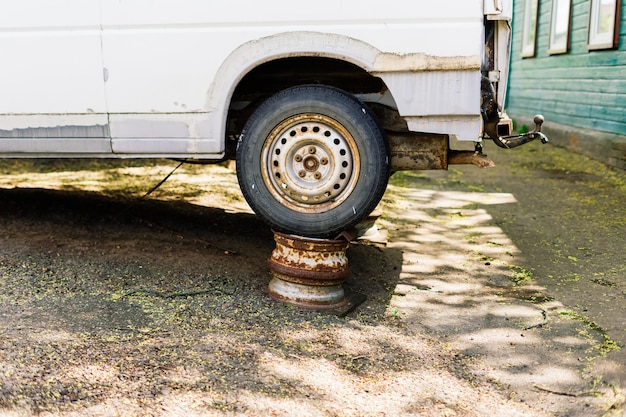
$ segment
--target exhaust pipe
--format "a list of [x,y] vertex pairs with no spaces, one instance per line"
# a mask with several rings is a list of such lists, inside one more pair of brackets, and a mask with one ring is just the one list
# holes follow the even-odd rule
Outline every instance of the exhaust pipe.
[[392,171],[413,170],[447,170],[450,164],[472,164],[480,168],[491,167],[495,164],[479,151],[449,150],[449,136],[445,135],[410,132],[387,132],[387,138],[390,148]]

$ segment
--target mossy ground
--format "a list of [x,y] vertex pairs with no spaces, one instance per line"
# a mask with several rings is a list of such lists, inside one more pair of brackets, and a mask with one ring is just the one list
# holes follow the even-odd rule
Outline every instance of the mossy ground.
[[619,384],[606,382],[610,373],[597,369],[601,360],[611,360],[623,341],[616,328],[624,302],[624,230],[625,176],[562,149],[532,146],[492,155],[498,166],[487,171],[457,166],[446,172],[396,174],[385,197],[383,223],[389,230],[389,244],[354,243],[348,252],[352,274],[345,287],[368,295],[367,301],[344,318],[274,303],[266,294],[269,277],[266,261],[274,245],[271,232],[251,213],[238,190],[234,172],[223,166],[181,166],[158,190],[142,198],[179,164],[171,161],[49,161],[17,160],[0,162],[0,412],[9,415],[294,415],[329,416],[422,415],[426,416],[557,415],[560,409],[574,417],[618,413],[624,400]]

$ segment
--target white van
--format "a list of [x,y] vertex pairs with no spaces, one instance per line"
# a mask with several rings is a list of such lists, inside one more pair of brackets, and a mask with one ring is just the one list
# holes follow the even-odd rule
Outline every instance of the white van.
[[3,2],[0,17],[0,158],[72,157],[99,158],[171,158],[213,162],[236,158],[241,189],[253,210],[277,231],[316,237],[331,237],[365,218],[381,199],[391,172],[398,169],[445,169],[450,162],[481,162],[480,157],[449,152],[448,137],[477,142],[486,134],[493,138],[510,134],[496,131],[508,125],[500,121],[506,86],[509,55],[511,0],[451,0],[446,2],[393,0],[384,3],[368,0],[324,0],[303,4],[279,0],[175,0],[24,0]]

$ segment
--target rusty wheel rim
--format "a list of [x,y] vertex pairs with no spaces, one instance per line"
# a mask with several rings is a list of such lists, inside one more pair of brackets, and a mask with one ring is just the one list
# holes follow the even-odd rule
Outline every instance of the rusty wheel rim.
[[325,212],[341,204],[354,190],[359,174],[358,152],[355,139],[345,127],[332,118],[318,114],[300,114],[287,119],[274,128],[264,143],[261,165],[264,182],[273,197],[292,210],[315,213]]

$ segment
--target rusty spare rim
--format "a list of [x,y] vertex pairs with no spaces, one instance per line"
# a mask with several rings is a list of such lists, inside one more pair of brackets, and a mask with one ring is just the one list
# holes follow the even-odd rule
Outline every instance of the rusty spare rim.
[[340,308],[348,304],[342,284],[350,273],[346,251],[350,243],[345,240],[330,240],[310,238],[273,232],[276,245],[268,262],[269,268],[273,277],[268,287],[269,295],[275,300],[301,307],[319,310]]
[[306,113],[293,116],[280,123],[270,134],[264,144],[261,165],[264,181],[271,194],[284,205],[295,211],[317,213],[328,211],[342,203],[354,190],[359,174],[359,165],[358,152],[355,139],[345,127],[331,117],[313,113]]
[[327,310],[340,308],[349,304],[342,285],[326,286],[313,286],[300,284],[282,280],[276,277],[270,281],[268,289],[269,296],[274,300],[306,309],[319,310]]
[[334,285],[343,282],[350,273],[346,251],[349,246],[349,242],[345,240],[331,240],[308,238],[274,232],[274,238],[276,245],[268,262],[269,267],[273,274],[283,280],[290,281],[296,283],[318,286],[325,285]]

